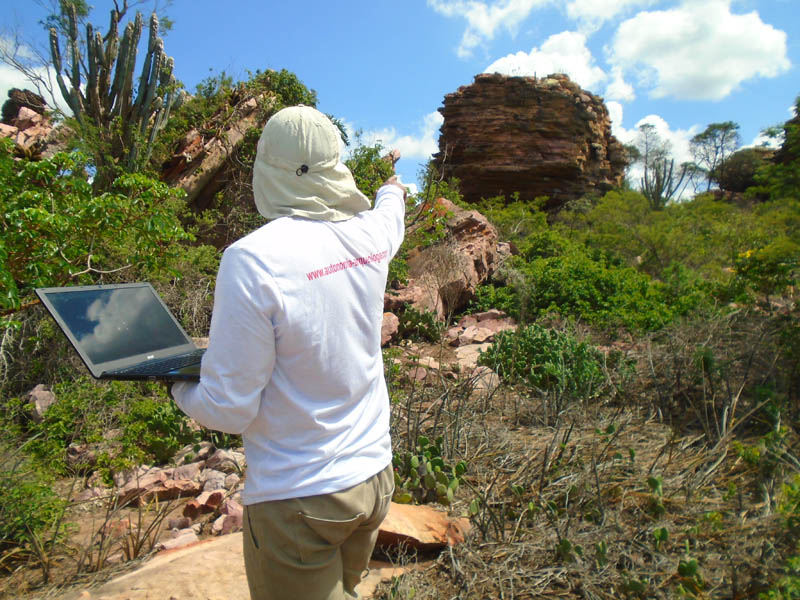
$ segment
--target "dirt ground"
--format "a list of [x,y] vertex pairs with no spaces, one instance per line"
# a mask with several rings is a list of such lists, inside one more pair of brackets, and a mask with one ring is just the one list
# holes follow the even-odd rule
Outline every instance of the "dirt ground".
[[[250,596],[248,591],[242,554],[242,532],[216,538],[204,540],[190,546],[160,553],[146,562],[139,568],[96,587],[77,588],[56,598],[62,600],[249,600]],[[358,589],[363,598],[371,598],[377,585],[382,581],[391,580],[392,576],[400,574],[400,570],[387,563],[373,561],[370,566],[370,574],[360,585]]]

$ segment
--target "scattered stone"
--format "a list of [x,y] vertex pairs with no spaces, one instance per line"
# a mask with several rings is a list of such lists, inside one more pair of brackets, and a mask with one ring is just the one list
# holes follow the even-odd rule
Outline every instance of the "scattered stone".
[[516,322],[501,311],[494,309],[485,312],[468,315],[460,320],[457,325],[448,330],[446,336],[451,346],[461,346],[494,341],[495,335],[501,331],[516,329]]
[[188,502],[184,507],[183,516],[188,517],[194,521],[201,515],[213,512],[222,505],[225,495],[225,490],[216,490],[214,491],[204,491],[196,498]]
[[465,518],[451,518],[445,513],[426,505],[407,505],[392,503],[388,515],[381,525],[376,546],[386,548],[394,548],[402,545],[422,551],[431,550],[462,543],[471,528],[469,520]]
[[38,384],[33,389],[28,392],[28,398],[33,407],[32,419],[38,423],[42,422],[44,414],[50,406],[56,403],[57,399],[50,387],[43,384]]
[[211,492],[217,490],[225,490],[225,483],[226,473],[212,469],[204,469],[201,475],[201,480],[203,484],[203,492]]
[[381,331],[381,346],[385,346],[396,337],[399,329],[399,318],[394,314],[390,312],[384,312],[383,317]]
[[170,550],[186,546],[200,541],[193,529],[187,528],[174,532],[173,537],[168,537],[165,539],[161,539],[157,545],[157,550]]
[[202,462],[196,462],[185,464],[175,468],[172,473],[172,477],[175,479],[181,479],[195,481],[199,481],[200,479],[202,469],[205,463],[201,461]]
[[478,393],[484,395],[490,395],[500,384],[500,378],[493,370],[486,366],[478,366],[472,371],[471,378],[473,385],[473,393]]
[[239,485],[241,481],[240,476],[234,473],[230,473],[232,474],[227,475],[225,479],[224,484],[225,489],[232,491],[236,489]]
[[478,360],[481,352],[485,352],[492,345],[489,343],[485,343],[481,344],[476,344],[458,347],[455,352],[458,365],[462,371],[466,371],[474,369],[477,365]]
[[417,362],[418,365],[424,367],[428,369],[439,370],[440,368],[439,362],[432,357],[428,356],[419,358]]
[[167,520],[167,528],[170,530],[181,530],[189,528],[192,526],[192,521],[189,517],[184,516],[180,517],[173,517]]
[[245,458],[243,454],[233,451],[221,449],[217,449],[206,461],[206,469],[220,471],[224,473],[241,473],[245,465]]
[[226,535],[235,531],[241,530],[242,526],[243,512],[243,507],[230,499],[226,499],[220,508],[220,516],[214,522],[212,526],[212,532],[216,535]]
[[413,365],[408,369],[407,374],[408,378],[412,381],[415,381],[421,383],[425,381],[428,376],[428,371],[423,366]]
[[93,486],[85,489],[78,493],[72,500],[77,503],[87,502],[94,499],[103,497],[107,495],[108,491],[106,488]]

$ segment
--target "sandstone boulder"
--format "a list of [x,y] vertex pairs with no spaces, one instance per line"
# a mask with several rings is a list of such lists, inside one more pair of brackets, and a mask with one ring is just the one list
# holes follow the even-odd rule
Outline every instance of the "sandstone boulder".
[[439,153],[433,157],[438,169],[445,177],[457,177],[460,181],[460,190],[466,201],[474,203],[486,198],[518,192],[524,201],[541,196],[548,196],[547,209],[556,210],[566,202],[596,191],[604,191],[622,184],[626,159],[625,147],[611,135],[611,124],[608,112],[601,98],[583,90],[565,75],[557,74],[543,78],[483,74],[476,76],[473,83],[445,96],[443,107],[438,110],[444,117],[439,140]]
[[[442,240],[430,246],[412,248],[407,255],[409,284],[386,293],[384,305],[386,311],[399,311],[407,304],[422,312],[435,312],[440,319],[449,312],[462,308],[473,296],[477,287],[492,275],[498,264],[497,244],[498,236],[496,229],[479,211],[466,210],[441,197],[430,210],[446,218],[446,234]],[[407,235],[413,235],[416,228],[425,226],[424,221],[417,225],[410,227]]]
[[471,528],[469,520],[465,518],[451,518],[445,513],[426,505],[409,505],[392,503],[388,515],[382,523],[378,534],[377,547],[390,548],[397,547],[402,545],[422,551],[434,550],[442,547],[455,545],[464,541]]
[[49,407],[56,403],[56,396],[48,386],[42,384],[38,384],[33,389],[28,392],[28,398],[31,404],[33,410],[32,415],[33,420],[37,422],[41,422],[46,411]]
[[381,346],[385,346],[394,339],[397,334],[399,327],[399,318],[391,312],[386,312],[383,316],[381,331]]

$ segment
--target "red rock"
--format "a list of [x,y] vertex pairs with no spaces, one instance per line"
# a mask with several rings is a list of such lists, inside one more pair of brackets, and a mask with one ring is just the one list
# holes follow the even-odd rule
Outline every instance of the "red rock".
[[612,136],[610,118],[602,99],[582,90],[564,75],[551,75],[546,78],[512,77],[496,74],[480,74],[473,83],[447,95],[439,111],[444,117],[439,143],[440,152],[433,157],[437,168],[447,178],[454,176],[460,180],[459,189],[467,203],[504,194],[508,200],[513,192],[518,192],[523,200],[528,201],[540,196],[548,196],[547,209],[557,209],[569,200],[582,197],[594,191],[604,191],[620,185],[624,176],[626,154],[622,144]]
[[18,131],[19,131],[17,127],[4,123],[0,123],[0,136],[13,138],[17,135]]
[[404,505],[392,503],[388,514],[380,527],[376,546],[382,547],[396,547],[402,544],[420,550],[430,550],[454,545],[463,542],[471,528],[468,518],[451,518],[445,513],[426,505]]
[[394,339],[399,329],[399,318],[391,312],[385,312],[383,315],[381,330],[381,346],[384,346]]

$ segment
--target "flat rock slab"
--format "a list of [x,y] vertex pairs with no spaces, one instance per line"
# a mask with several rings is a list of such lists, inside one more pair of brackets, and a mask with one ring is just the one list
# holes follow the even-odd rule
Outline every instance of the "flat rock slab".
[[[74,590],[61,596],[61,600],[250,600],[242,552],[242,532],[200,542],[186,547],[159,553],[138,569],[114,579],[98,587]],[[384,562],[371,561],[369,576],[357,587],[363,598],[371,598],[379,584],[403,573],[404,569]]]
[[403,545],[425,551],[432,550],[454,545],[463,542],[471,527],[468,518],[451,518],[446,513],[426,505],[411,505],[392,503],[388,514],[381,525],[377,541],[377,547],[397,547]]

